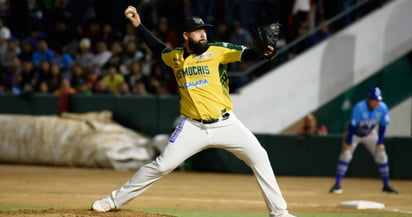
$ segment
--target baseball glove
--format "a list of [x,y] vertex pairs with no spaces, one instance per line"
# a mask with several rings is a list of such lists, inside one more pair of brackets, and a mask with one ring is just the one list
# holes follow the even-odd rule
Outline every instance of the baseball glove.
[[[253,40],[254,46],[254,50],[263,58],[271,58],[276,55],[276,50],[277,44],[279,37],[280,24],[278,23],[272,23],[272,24],[256,27],[252,27],[251,30],[251,35]],[[270,55],[265,55],[265,53],[268,49],[268,45],[272,46],[274,48],[274,52]]]

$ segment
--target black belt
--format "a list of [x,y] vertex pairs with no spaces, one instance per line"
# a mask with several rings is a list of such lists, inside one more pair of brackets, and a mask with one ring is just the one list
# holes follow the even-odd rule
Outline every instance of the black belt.
[[221,118],[215,119],[192,119],[203,124],[212,124],[218,122],[219,120],[223,120],[221,121],[228,119],[230,115],[230,113],[226,113],[222,115]]

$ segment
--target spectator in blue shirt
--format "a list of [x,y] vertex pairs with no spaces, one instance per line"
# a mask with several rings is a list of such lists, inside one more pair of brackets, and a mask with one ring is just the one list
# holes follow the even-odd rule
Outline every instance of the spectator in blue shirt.
[[47,41],[42,39],[38,43],[38,50],[34,51],[32,60],[35,67],[39,67],[41,62],[44,61],[50,62],[49,63],[55,59],[55,55],[52,50],[48,47],[48,45]]

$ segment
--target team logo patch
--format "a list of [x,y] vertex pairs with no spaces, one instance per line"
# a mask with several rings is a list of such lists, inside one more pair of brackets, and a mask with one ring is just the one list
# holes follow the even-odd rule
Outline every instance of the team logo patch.
[[200,55],[195,57],[195,61],[196,59],[197,61],[203,59],[211,58],[213,57],[213,53],[211,52],[206,52]]
[[202,21],[203,20],[197,17],[194,17],[193,20],[196,24],[204,24],[204,22]]

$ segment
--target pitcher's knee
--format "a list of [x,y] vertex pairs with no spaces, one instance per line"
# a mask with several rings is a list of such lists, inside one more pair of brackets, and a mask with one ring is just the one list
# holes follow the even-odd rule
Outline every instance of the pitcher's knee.
[[164,164],[160,163],[156,160],[155,160],[148,164],[147,164],[140,168],[140,170],[146,170],[151,174],[156,175],[165,175],[171,172],[174,168]]
[[177,167],[175,166],[173,166],[165,164],[157,164],[157,169],[160,174],[163,175],[169,174],[171,172]]
[[[261,162],[267,160],[265,159],[269,160],[269,158],[266,150],[262,147],[261,148],[255,149],[253,153],[254,154],[249,155],[249,158],[252,162],[256,163]],[[251,151],[250,153],[252,153]]]

